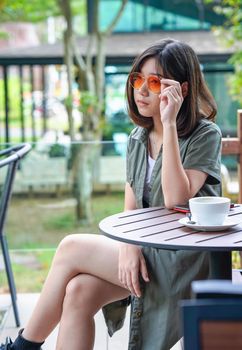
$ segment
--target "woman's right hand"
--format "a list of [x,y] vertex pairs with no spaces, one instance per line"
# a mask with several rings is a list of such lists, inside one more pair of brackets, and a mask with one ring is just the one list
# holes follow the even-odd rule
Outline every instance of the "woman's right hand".
[[119,251],[119,279],[123,286],[127,289],[134,295],[138,297],[141,297],[141,292],[139,280],[139,275],[141,275],[145,282],[149,282],[148,273],[145,260],[141,250],[141,247],[125,243],[121,243]]

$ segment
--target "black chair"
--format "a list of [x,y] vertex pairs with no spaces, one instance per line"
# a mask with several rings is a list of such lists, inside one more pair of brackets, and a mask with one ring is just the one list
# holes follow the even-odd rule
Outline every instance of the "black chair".
[[231,281],[209,280],[207,281],[197,281],[192,283],[192,291],[197,299],[185,300],[181,301],[181,321],[184,346],[184,350],[213,350],[217,349],[224,350],[236,350],[242,349],[242,285],[236,285],[231,283]]
[[3,256],[6,272],[11,298],[13,309],[16,325],[18,328],[20,325],[19,315],[16,301],[17,297],[14,279],[11,264],[8,248],[6,236],[4,233],[4,226],[7,214],[7,211],[12,192],[15,175],[18,166],[21,159],[29,152],[31,148],[30,144],[20,144],[0,151],[0,170],[1,172],[3,167],[7,167],[7,169],[3,184],[1,190],[0,213],[0,239]]

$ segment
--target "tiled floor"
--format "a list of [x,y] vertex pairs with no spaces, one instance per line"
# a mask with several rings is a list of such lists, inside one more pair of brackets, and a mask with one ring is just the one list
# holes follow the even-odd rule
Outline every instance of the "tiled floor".
[[[128,345],[129,312],[127,315],[125,323],[123,328],[119,331],[111,338],[108,337],[107,332],[102,313],[100,312],[95,316],[96,328],[96,332],[95,345],[94,350],[127,350]],[[23,327],[26,323],[37,300],[39,294],[18,294],[18,305],[20,314],[21,324]],[[4,323],[4,327],[0,329],[0,343],[4,341],[6,336],[10,336],[13,340],[16,336],[18,330],[15,326],[15,324],[11,308],[10,309],[6,316]],[[57,328],[49,337],[46,341],[43,347],[43,350],[55,350],[55,345],[57,333]],[[7,306],[11,305],[9,295],[0,295],[0,310]],[[171,350],[182,350],[180,344],[176,344]]]
[[[126,317],[126,321],[124,327],[114,335],[111,339],[108,337],[106,328],[103,317],[101,311],[95,316],[96,328],[96,334],[95,345],[94,350],[123,350],[127,349],[128,333],[129,317]],[[37,300],[39,294],[18,294],[18,303],[20,315],[21,323],[22,327],[26,323]],[[12,310],[10,309],[7,315],[7,319],[5,320],[3,329],[0,329],[0,343],[4,341],[6,336],[10,336],[14,339],[18,331],[18,330],[15,326]],[[54,350],[57,332],[57,328],[46,341],[43,347],[43,350]],[[10,300],[9,295],[0,295],[0,306],[1,310],[5,305],[10,305]]]
[[[103,316],[100,311],[95,317],[96,327],[96,334],[94,350],[126,350],[128,347],[129,313],[127,315],[124,326],[121,330],[114,334],[114,336],[110,339],[107,334],[107,330],[104,321]],[[38,294],[18,294],[18,304],[20,315],[21,323],[23,327],[25,325],[33,309],[38,297]],[[5,315],[3,323],[4,327],[0,328],[0,343],[4,341],[6,336],[9,336],[14,339],[18,331],[18,330],[15,326],[15,324],[11,308],[9,308],[9,312]],[[57,328],[46,341],[43,347],[43,350],[55,350],[55,345],[57,333]],[[11,304],[9,295],[0,295],[0,309],[3,309]],[[237,284],[242,284],[242,270],[233,270],[233,282]],[[182,350],[183,346],[179,342],[170,350]]]

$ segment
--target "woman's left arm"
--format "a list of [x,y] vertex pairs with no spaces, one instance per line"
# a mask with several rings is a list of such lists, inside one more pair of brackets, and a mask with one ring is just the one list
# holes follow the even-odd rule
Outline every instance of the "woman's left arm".
[[161,120],[163,127],[163,154],[162,163],[161,180],[164,197],[165,205],[167,208],[171,208],[177,204],[183,204],[196,194],[203,185],[208,175],[201,171],[193,169],[185,170],[181,162],[176,123],[176,118],[183,101],[182,86],[177,82],[172,80],[164,79],[162,82],[168,86],[163,90],[160,96],[161,100],[160,106]]
[[193,169],[184,169],[181,161],[179,147],[178,143],[176,126],[163,126],[163,153],[162,166],[161,177],[162,187],[164,195],[165,205],[167,208],[171,208],[177,204],[185,204],[190,198],[194,197],[199,190],[205,182],[208,175],[201,171]]

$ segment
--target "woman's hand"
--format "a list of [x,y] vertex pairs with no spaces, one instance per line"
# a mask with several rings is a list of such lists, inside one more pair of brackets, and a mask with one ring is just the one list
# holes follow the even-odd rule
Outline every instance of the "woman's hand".
[[183,98],[182,89],[180,83],[176,81],[168,79],[162,79],[161,82],[164,87],[161,91],[160,98],[160,107],[161,121],[163,125],[166,123],[172,124],[176,124],[176,121],[177,115],[181,107],[182,103],[184,99]]
[[138,297],[141,297],[141,292],[139,280],[140,273],[142,277],[147,283],[149,281],[147,269],[145,260],[143,255],[141,251],[141,247],[135,246],[130,244],[122,243],[119,250],[119,279],[123,286],[127,289],[134,295]]

